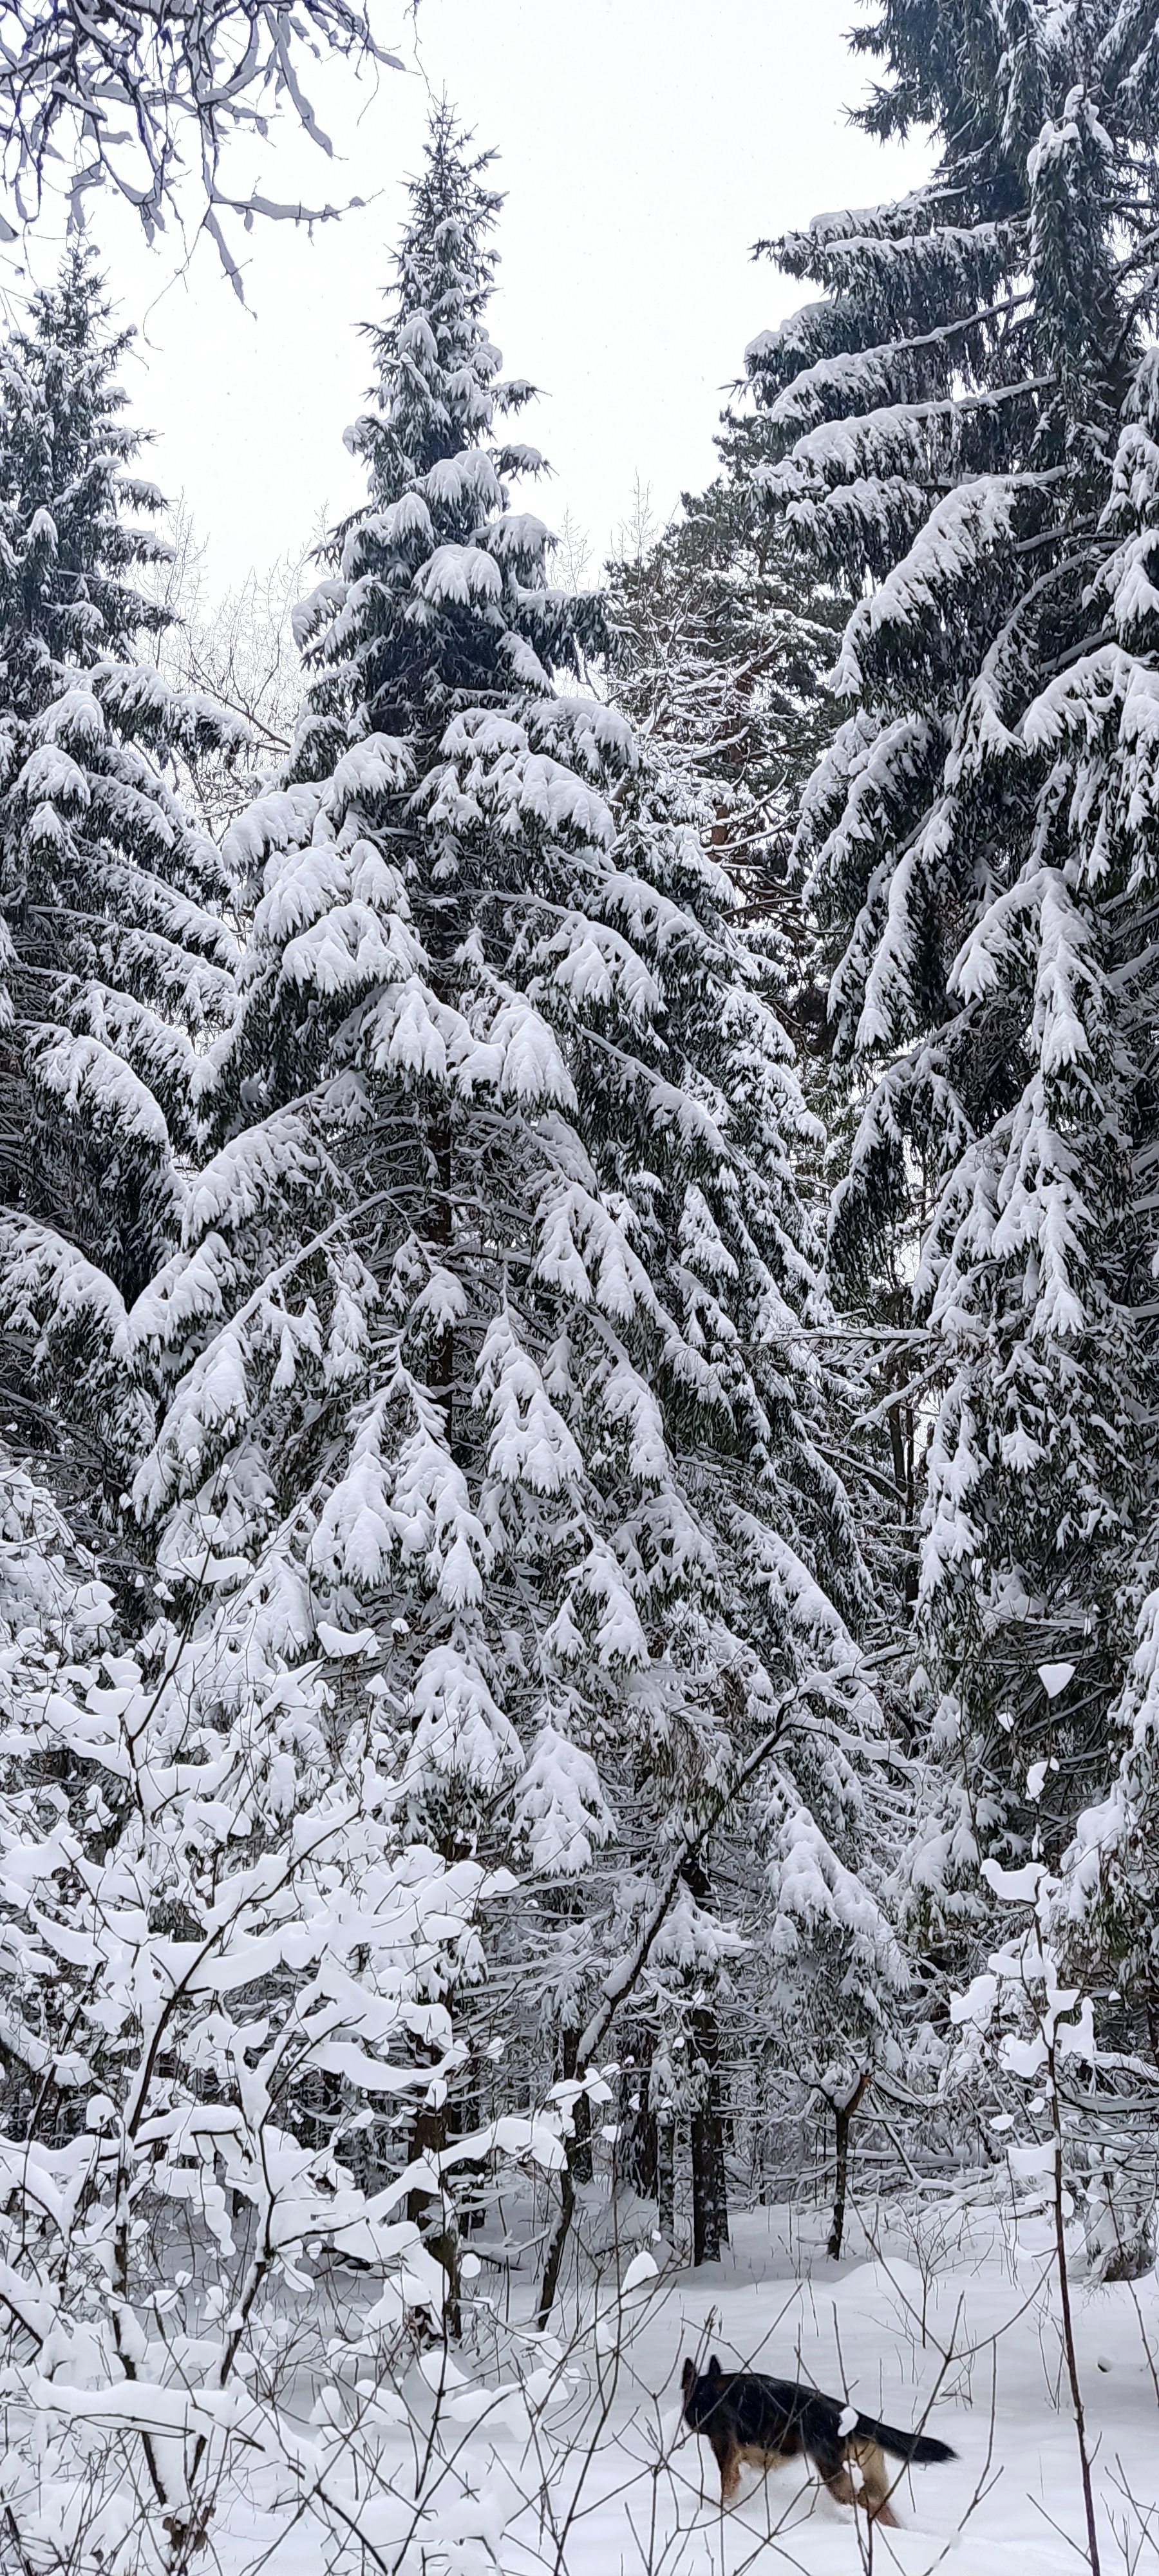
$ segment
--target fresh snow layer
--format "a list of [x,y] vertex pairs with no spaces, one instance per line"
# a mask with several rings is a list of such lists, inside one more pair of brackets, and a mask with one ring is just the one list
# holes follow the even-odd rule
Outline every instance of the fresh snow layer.
[[[414,2493],[414,2436],[441,2368],[456,2439],[470,2429],[468,2527],[490,2526],[486,2544],[466,2537],[459,2479],[441,2482],[432,2565],[592,2576],[740,2576],[759,2563],[805,2576],[854,2576],[859,2567],[930,2576],[943,2564],[962,2576],[1070,2576],[1085,2560],[1083,2507],[1048,2220],[1041,2210],[1018,2221],[943,2203],[849,2222],[850,2256],[835,2266],[823,2254],[828,2213],[795,2207],[737,2217],[723,2264],[681,2269],[653,2239],[659,2270],[622,2243],[618,2306],[614,2262],[577,2312],[574,2281],[553,2318],[554,2345],[528,2334],[521,2374],[531,2382],[564,2350],[569,2390],[546,2405],[531,2443],[525,2410],[509,2405],[480,2424],[494,2376],[471,2353],[471,2332],[453,2361],[429,2351],[400,2385],[410,2414],[384,2385],[379,2414],[397,2491]],[[953,2463],[899,2472],[893,2501],[902,2529],[867,2531],[863,2515],[837,2506],[793,2465],[764,2478],[744,2467],[738,2502],[722,2515],[712,2453],[680,2425],[680,2362],[687,2353],[806,2382],[894,2427],[923,2430],[955,2448]],[[1131,2285],[1086,2285],[1079,2229],[1073,2248],[1072,2302],[1100,2521],[1103,2575],[1134,2565],[1142,2518],[1153,2530],[1159,2506],[1159,2286],[1153,2276]],[[240,2576],[268,2548],[278,2576],[314,2576],[319,2538],[308,2518],[288,2532],[250,2504],[214,2532],[225,2576]],[[467,2260],[475,2318],[531,2319],[535,2249],[485,2234]],[[592,2195],[582,2215],[610,2251],[613,2214]],[[557,2537],[542,2527],[537,2482],[546,2474]]]

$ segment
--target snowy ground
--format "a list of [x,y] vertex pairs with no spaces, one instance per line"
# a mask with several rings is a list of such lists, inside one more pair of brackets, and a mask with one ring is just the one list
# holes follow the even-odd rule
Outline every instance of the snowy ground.
[[[585,2576],[735,2576],[770,2554],[805,2576],[850,2576],[867,2564],[923,2576],[950,2560],[960,2576],[1069,2576],[1086,2557],[1077,2452],[1045,2220],[1022,2219],[1014,2242],[1009,2220],[946,2210],[852,2227],[851,2256],[838,2267],[825,2260],[820,2212],[762,2211],[737,2219],[726,2262],[694,2272],[672,2268],[628,2302],[621,2334],[578,2331],[566,2355],[570,2394],[544,2412],[533,2435],[519,2405],[470,2428],[485,2373],[472,2372],[434,2446],[455,2468],[427,2476],[428,2512],[404,2551],[400,2499],[414,2488],[414,2426],[394,2434],[393,2504],[381,2523],[384,2563],[509,2571],[516,2576],[547,2568]],[[713,2350],[730,2362],[808,2381],[899,2427],[923,2426],[955,2447],[956,2462],[906,2475],[893,2498],[904,2529],[873,2531],[790,2468],[763,2480],[745,2470],[739,2503],[722,2516],[712,2454],[679,2427],[678,2377],[683,2353]],[[1097,2454],[1103,2576],[1144,2574],[1159,2548],[1159,2281],[1090,2288],[1078,2270],[1072,2294],[1090,2441]],[[303,2526],[287,2546],[260,2514],[248,2516],[222,2554],[238,2571],[272,2543],[280,2576],[305,2568]],[[422,2418],[423,2383],[414,2370],[405,2393]],[[525,2369],[554,2356],[533,2343],[523,2347]]]
[[[1003,2576],[1003,2571],[1073,2569],[1086,2544],[1077,2451],[1045,2224],[1023,2223],[1015,2253],[990,2221],[969,2235],[958,2221],[937,2269],[899,2230],[882,2229],[875,2254],[834,2267],[819,2252],[820,2220],[788,2235],[783,2218],[760,2213],[737,2223],[733,2251],[717,2274],[680,2273],[629,2347],[632,2373],[649,2390],[667,2373],[665,2421],[675,2418],[676,2344],[811,2382],[896,2426],[923,2425],[957,2450],[957,2461],[905,2477],[893,2500],[905,2530],[873,2533],[873,2559],[920,2576],[951,2554],[961,2576]],[[1147,2563],[1159,2541],[1159,2389],[1147,2354],[1159,2351],[1159,2286],[1148,2282],[1072,2292],[1090,2443],[1096,2447],[1105,2571]],[[790,2469],[764,2480],[746,2471],[739,2504],[722,2517],[716,2498],[716,2471],[706,2446],[687,2439],[672,2449],[663,2521],[668,2538],[681,2528],[687,2545],[663,2563],[737,2572],[772,2543],[791,2564],[820,2576],[855,2568],[866,2555],[866,2525]],[[616,2499],[607,2475],[608,2500],[571,2556],[577,2568],[641,2565],[629,2523],[630,2494]],[[640,2446],[627,2425],[619,2437],[620,2473]]]

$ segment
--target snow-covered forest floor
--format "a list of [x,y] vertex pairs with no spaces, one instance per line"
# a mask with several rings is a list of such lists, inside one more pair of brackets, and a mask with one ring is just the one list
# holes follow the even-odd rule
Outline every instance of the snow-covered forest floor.
[[[551,2338],[532,2332],[533,2266],[518,2259],[500,2272],[487,2233],[455,2358],[430,2350],[397,2371],[391,2400],[358,2393],[357,2317],[330,2344],[336,2390],[319,2404],[315,2384],[300,2400],[303,2438],[326,2452],[329,2497],[343,2495],[390,2567],[406,2542],[433,2569],[569,2570],[569,2576],[736,2576],[775,2557],[802,2576],[839,2576],[862,2565],[929,2576],[949,2559],[962,2576],[1067,2569],[1085,2550],[1078,2460],[1048,2219],[945,2202],[861,2208],[850,2220],[847,2257],[835,2265],[823,2252],[827,2213],[801,2204],[739,2215],[723,2262],[692,2271],[673,2261],[617,2298],[614,2265],[597,2286],[571,2287]],[[714,2458],[680,2423],[680,2362],[714,2352],[726,2364],[807,2382],[900,2429],[924,2428],[955,2449],[952,2464],[900,2473],[893,2500],[901,2528],[890,2531],[832,2503],[808,2472],[743,2470],[739,2501],[722,2515]],[[1159,2296],[1154,2275],[1132,2284],[1086,2284],[1078,2230],[1071,2295],[1099,2510],[1103,2571],[1143,2569],[1159,2543]],[[341,2539],[331,2511],[287,2509],[261,2475],[247,2494],[220,2500],[212,2551],[229,2576],[268,2566],[280,2576],[307,2576]],[[366,2494],[364,2437],[369,2414],[378,2413],[376,2500]],[[619,2267],[621,2286],[645,2267],[626,2248]],[[527,2396],[490,2397],[522,2375]]]

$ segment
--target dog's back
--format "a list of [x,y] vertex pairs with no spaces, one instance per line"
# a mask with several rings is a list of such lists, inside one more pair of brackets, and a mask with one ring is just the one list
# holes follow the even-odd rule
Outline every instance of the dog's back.
[[684,2362],[681,2380],[684,2422],[708,2439],[720,2469],[722,2505],[736,2493],[742,2461],[766,2470],[782,2461],[805,2455],[836,2502],[863,2504],[871,2517],[891,2525],[896,2521],[889,2504],[891,2480],[883,2453],[890,2451],[905,2461],[932,2462],[954,2458],[946,2444],[881,2424],[811,2389],[756,2373],[725,2373],[715,2355],[701,2375],[690,2358]]
[[795,2448],[800,2448],[800,2419],[812,2393],[793,2384],[755,2373],[724,2375],[715,2356],[704,2374],[697,2376],[693,2362],[685,2362],[682,2383],[685,2398],[684,2419],[690,2426],[709,2435],[727,2425],[742,2443],[778,2451],[786,2457],[794,2454],[784,2446],[796,2436]]

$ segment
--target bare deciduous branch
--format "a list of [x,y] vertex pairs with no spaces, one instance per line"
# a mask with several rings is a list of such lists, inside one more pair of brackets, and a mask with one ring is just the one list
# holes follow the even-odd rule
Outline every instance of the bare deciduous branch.
[[106,185],[135,209],[149,241],[175,216],[185,225],[194,203],[239,297],[242,277],[222,219],[239,216],[248,229],[255,216],[306,223],[333,220],[343,207],[274,201],[254,188],[229,186],[225,167],[229,146],[243,139],[265,140],[271,119],[287,109],[309,140],[329,158],[333,149],[303,83],[308,67],[338,57],[362,77],[402,64],[378,39],[369,8],[353,0],[301,0],[294,9],[271,0],[84,0],[0,0],[0,160],[9,201],[0,236],[11,241],[39,212],[46,193],[66,196],[71,230],[82,225],[87,192]]

